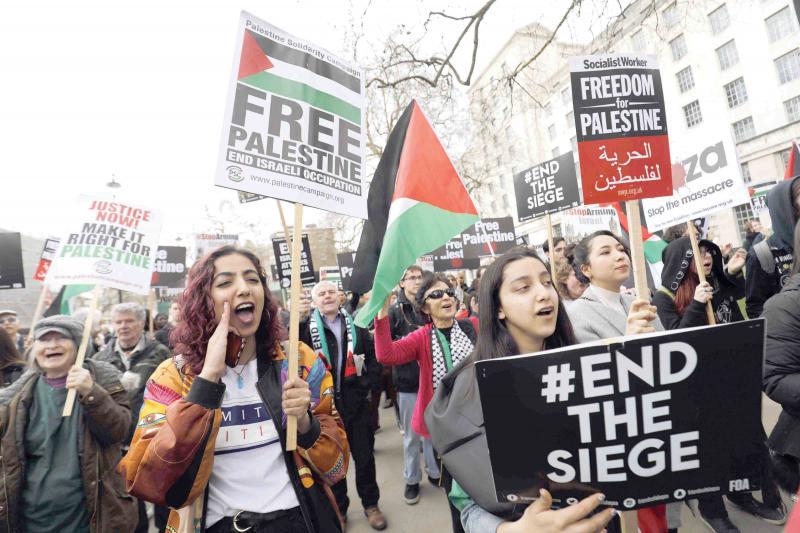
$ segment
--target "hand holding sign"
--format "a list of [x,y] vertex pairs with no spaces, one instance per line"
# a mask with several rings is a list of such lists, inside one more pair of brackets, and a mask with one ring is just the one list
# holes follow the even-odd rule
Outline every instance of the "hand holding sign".
[[647,300],[637,299],[631,305],[627,319],[626,335],[632,335],[655,332],[655,328],[651,324],[656,318],[656,307],[651,305]]
[[713,289],[708,282],[703,282],[698,285],[695,291],[694,300],[704,305],[705,305],[712,299],[713,295]]
[[496,533],[560,533],[564,532],[587,533],[600,533],[615,514],[614,509],[607,509],[591,517],[585,518],[597,508],[605,498],[602,494],[590,496],[571,506],[556,510],[551,509],[552,497],[547,490],[541,489],[540,498],[528,506],[523,515],[518,521],[500,524]]

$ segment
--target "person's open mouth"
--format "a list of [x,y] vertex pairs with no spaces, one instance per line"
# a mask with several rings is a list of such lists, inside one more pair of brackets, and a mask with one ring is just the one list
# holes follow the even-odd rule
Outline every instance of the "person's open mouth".
[[234,312],[238,321],[244,325],[249,325],[253,323],[255,318],[255,304],[248,302],[240,304],[236,307]]

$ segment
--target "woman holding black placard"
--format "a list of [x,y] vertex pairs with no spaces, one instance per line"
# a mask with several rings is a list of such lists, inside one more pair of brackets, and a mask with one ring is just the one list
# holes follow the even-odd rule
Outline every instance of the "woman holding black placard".
[[574,338],[568,317],[551,280],[549,269],[532,250],[516,248],[497,259],[486,271],[482,279],[479,294],[481,312],[479,327],[481,331],[474,351],[466,361],[443,379],[424,416],[436,448],[442,451],[443,464],[452,472],[454,483],[448,497],[461,512],[461,520],[466,533],[553,532],[575,531],[596,532],[614,529],[615,524],[608,524],[615,513],[611,508],[589,517],[601,504],[604,498],[601,494],[592,495],[573,506],[558,510],[551,510],[552,499],[548,491],[541,489],[539,500],[527,506],[497,503],[492,484],[487,482],[491,475],[481,404],[477,389],[474,361],[528,353],[574,344]]

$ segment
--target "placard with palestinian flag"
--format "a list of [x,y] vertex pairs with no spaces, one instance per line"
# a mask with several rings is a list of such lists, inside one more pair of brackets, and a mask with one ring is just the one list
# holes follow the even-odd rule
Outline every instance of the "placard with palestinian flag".
[[243,11],[240,22],[215,181],[216,185],[258,195],[295,202],[332,212],[365,218],[367,187],[364,177],[363,111],[365,103],[364,75],[362,70],[313,43],[298,38]]

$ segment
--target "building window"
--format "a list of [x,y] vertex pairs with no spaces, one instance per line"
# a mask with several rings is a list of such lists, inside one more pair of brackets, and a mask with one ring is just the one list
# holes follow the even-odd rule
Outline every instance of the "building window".
[[636,52],[644,51],[646,49],[647,45],[644,33],[641,29],[632,35],[632,40],[633,50]]
[[577,138],[574,136],[570,139],[571,147],[575,157],[577,158],[578,153]]
[[788,121],[792,122],[800,120],[800,95],[793,98],[784,102],[784,105]]
[[552,141],[556,136],[556,129],[555,124],[549,125],[548,130],[549,137]]
[[756,134],[753,120],[751,116],[736,122],[732,124],[735,140],[737,143],[742,142],[755,136]]
[[790,8],[787,6],[765,19],[767,29],[768,39],[770,43],[775,42],[792,33],[795,31],[795,26]]
[[702,115],[698,100],[696,100],[683,107],[687,127],[692,127],[702,122]]
[[740,165],[741,169],[741,173],[745,184],[748,184],[752,182],[752,179],[749,167],[749,163],[745,162]]
[[673,58],[676,62],[686,55],[688,51],[684,34],[681,34],[671,41],[670,42],[670,46]]
[[571,100],[570,87],[568,86],[561,90],[562,103],[563,102],[567,106],[570,102]]
[[560,149],[557,147],[556,147],[552,149],[552,157],[555,158],[559,156],[560,154]]
[[543,108],[545,118],[546,117],[550,117],[552,110],[551,105],[549,102],[545,104]]
[[679,15],[676,3],[674,3],[669,6],[663,10],[662,14],[664,22],[667,28],[670,28],[676,25],[679,21]]
[[716,49],[716,50],[721,70],[725,70],[739,62],[738,52],[734,40],[732,40]]
[[798,78],[800,75],[800,49],[796,49],[792,51],[776,59],[775,58],[775,63],[780,83],[783,84]]
[[681,94],[689,90],[695,86],[691,66],[687,66],[687,67],[679,71],[676,75],[677,81]]
[[574,114],[571,110],[566,116],[566,119],[567,131],[574,127],[575,123],[574,122]]
[[734,207],[734,211],[736,219],[737,226],[741,237],[744,238],[745,234],[746,234],[745,225],[748,221],[757,218],[753,212],[751,204],[749,203]]
[[708,16],[711,28],[712,34],[717,34],[726,29],[730,25],[730,21],[726,5],[724,4],[712,12]]
[[743,79],[741,77],[725,85],[724,88],[729,108],[733,108],[742,104],[748,100],[745,84]]

